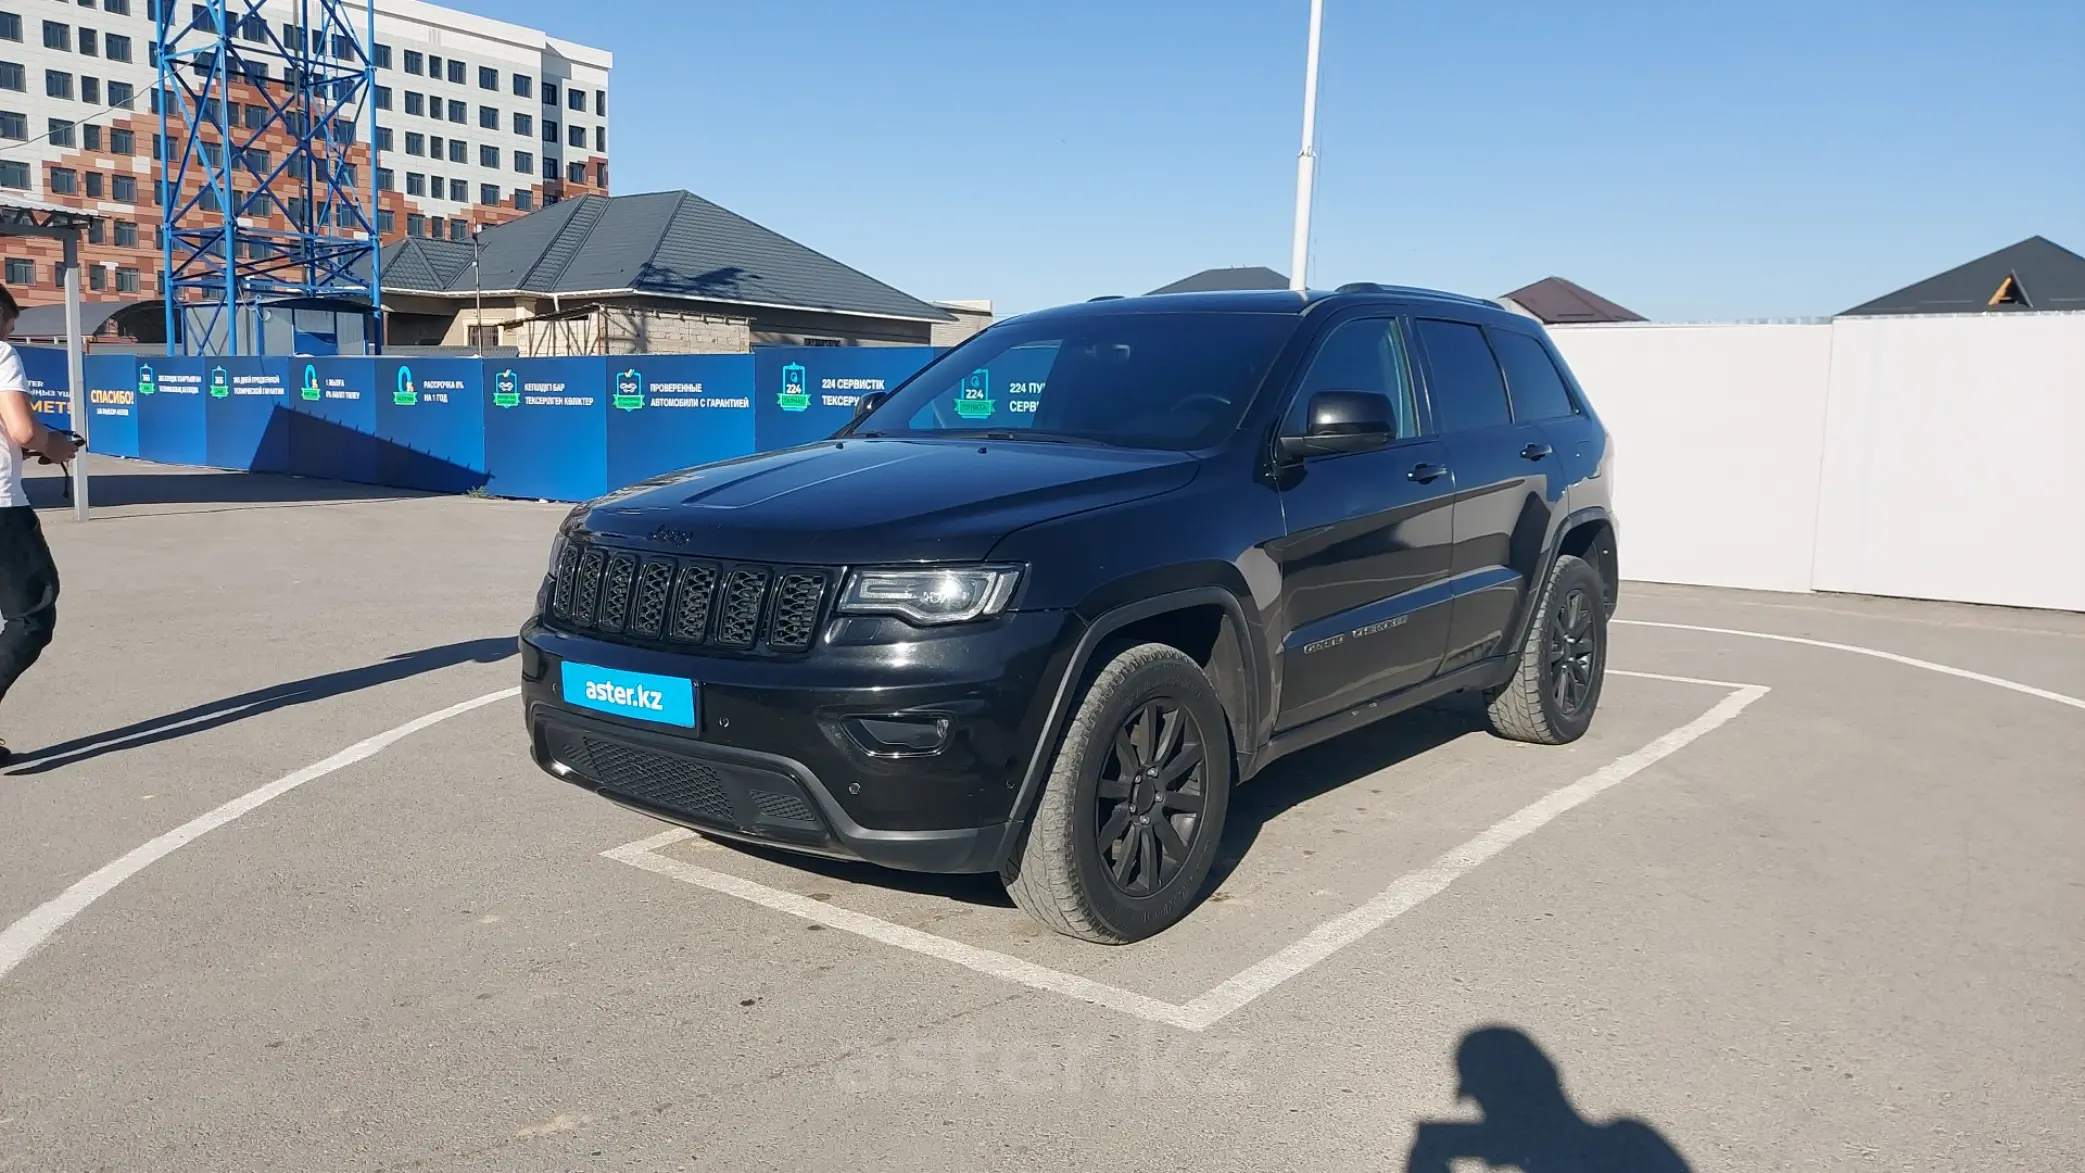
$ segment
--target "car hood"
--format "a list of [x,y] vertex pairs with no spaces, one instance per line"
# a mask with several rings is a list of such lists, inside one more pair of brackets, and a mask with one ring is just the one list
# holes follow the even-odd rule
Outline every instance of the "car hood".
[[1173,491],[1193,480],[1198,464],[1187,454],[1040,442],[895,438],[833,441],[684,470],[633,485],[574,511],[580,530],[661,549],[731,559],[833,565],[984,558],[1002,537],[1035,522]]

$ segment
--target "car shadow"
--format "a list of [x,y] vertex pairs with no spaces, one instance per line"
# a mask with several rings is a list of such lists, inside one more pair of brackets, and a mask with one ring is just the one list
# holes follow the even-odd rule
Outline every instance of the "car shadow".
[[40,774],[104,755],[130,751],[200,733],[273,711],[365,689],[464,663],[492,664],[518,654],[514,637],[477,639],[417,650],[371,664],[266,687],[33,750],[16,750],[9,776]]
[[1456,1051],[1457,1099],[1472,1101],[1483,1111],[1480,1121],[1420,1121],[1404,1173],[1449,1173],[1458,1161],[1555,1173],[1690,1173],[1691,1166],[1662,1134],[1645,1122],[1627,1117],[1601,1122],[1588,1121],[1568,1099],[1556,1063],[1525,1033],[1511,1026],[1491,1025],[1466,1032]]

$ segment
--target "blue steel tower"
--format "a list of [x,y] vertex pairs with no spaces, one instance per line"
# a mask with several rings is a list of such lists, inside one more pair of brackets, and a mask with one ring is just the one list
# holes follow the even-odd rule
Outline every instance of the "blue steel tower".
[[[368,329],[337,332],[344,351],[356,335],[374,340],[380,282],[374,93],[375,6],[318,0],[161,0],[156,4],[158,148],[169,353],[260,354],[270,350],[264,322],[271,314],[369,313]],[[263,6],[288,19],[270,23]]]

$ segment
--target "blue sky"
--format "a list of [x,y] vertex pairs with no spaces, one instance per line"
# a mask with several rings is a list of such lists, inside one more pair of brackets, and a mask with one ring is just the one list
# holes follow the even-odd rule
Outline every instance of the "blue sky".
[[[1326,0],[1312,285],[1379,279],[1491,296],[1555,273],[1660,320],[1826,315],[2037,232],[2085,252],[2085,6],[2076,0],[1624,2],[1587,5]],[[1308,0],[596,0],[447,0],[614,51],[612,181],[619,193],[684,187],[923,298],[994,298],[1002,312],[1151,288],[1206,266],[1255,263],[1287,271]]]

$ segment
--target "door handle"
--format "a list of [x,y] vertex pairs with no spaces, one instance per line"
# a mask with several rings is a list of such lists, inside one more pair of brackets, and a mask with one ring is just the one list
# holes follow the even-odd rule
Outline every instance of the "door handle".
[[1520,454],[1522,458],[1532,461],[1538,461],[1553,454],[1553,449],[1548,443],[1531,443],[1521,450]]
[[1422,463],[1413,467],[1408,473],[1408,479],[1421,483],[1428,483],[1448,473],[1449,469],[1446,466],[1428,463]]

